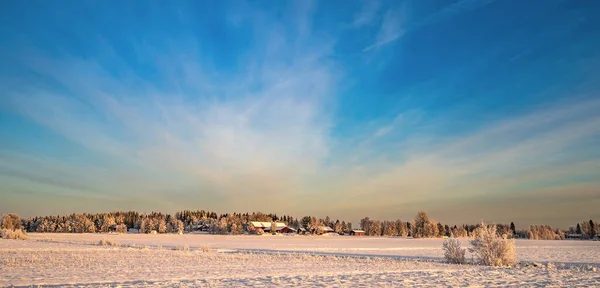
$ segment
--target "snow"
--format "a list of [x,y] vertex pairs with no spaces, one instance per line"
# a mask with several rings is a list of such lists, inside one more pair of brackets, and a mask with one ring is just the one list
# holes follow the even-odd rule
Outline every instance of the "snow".
[[[460,286],[600,286],[600,241],[547,241],[517,240],[518,260],[554,264],[511,268],[496,268],[471,265],[454,265],[442,263],[441,239],[412,239],[345,236],[333,237],[299,236],[231,236],[187,234],[182,235],[106,234],[31,234],[28,241],[0,240],[0,286],[18,286],[43,285],[87,287],[92,286],[114,286],[233,287],[252,286],[281,287],[314,286],[335,287]],[[119,243],[121,247],[96,246],[104,238],[113,243]],[[213,252],[202,252],[201,247],[209,245]],[[175,248],[188,246],[191,251],[176,251]]]

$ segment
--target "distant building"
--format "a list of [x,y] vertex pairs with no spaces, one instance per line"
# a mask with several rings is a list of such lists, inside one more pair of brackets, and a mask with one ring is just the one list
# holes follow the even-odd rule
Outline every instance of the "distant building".
[[566,239],[582,239],[582,234],[578,234],[572,233],[571,234],[567,234],[566,237]]
[[323,226],[322,229],[324,234],[327,233],[336,233],[334,229],[328,226]]
[[[250,226],[254,229],[260,229],[267,233],[271,233],[272,231],[271,230],[272,222],[260,222],[252,221],[254,222],[250,222]],[[276,228],[276,233],[294,233],[297,231],[296,230],[292,228],[287,226],[285,223],[279,222],[275,222]]]
[[350,235],[357,236],[365,236],[365,231],[356,229],[350,232]]

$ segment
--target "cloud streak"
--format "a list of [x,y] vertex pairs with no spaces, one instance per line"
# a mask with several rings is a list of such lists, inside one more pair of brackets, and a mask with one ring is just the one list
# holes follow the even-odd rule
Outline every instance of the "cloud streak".
[[[384,16],[375,41],[374,43],[364,48],[363,52],[375,50],[381,47],[394,42],[405,35],[418,29],[424,27],[438,23],[459,15],[463,13],[475,10],[495,2],[495,0],[459,0],[440,9],[418,20],[414,20],[409,22],[404,19],[407,8],[406,5],[397,10],[389,10]],[[364,13],[370,17],[365,16],[358,18],[360,23],[364,22],[370,21],[372,14]]]

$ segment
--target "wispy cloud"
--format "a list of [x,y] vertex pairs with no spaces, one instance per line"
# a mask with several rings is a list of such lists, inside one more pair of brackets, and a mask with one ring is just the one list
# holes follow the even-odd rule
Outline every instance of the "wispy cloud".
[[403,25],[403,16],[399,11],[388,10],[383,19],[375,42],[371,45],[364,48],[363,51],[367,51],[375,49],[394,41],[401,37],[405,31]]
[[352,23],[352,27],[359,27],[373,24],[377,18],[377,15],[380,9],[381,5],[380,1],[365,1],[363,7],[359,12],[354,15],[354,19]]
[[[378,48],[391,43],[399,39],[403,36],[425,26],[432,25],[463,13],[477,9],[492,3],[496,0],[459,0],[417,20],[406,21],[407,17],[405,14],[407,10],[406,5],[402,6],[398,11],[390,10],[385,14],[381,24],[379,32],[374,43],[364,48],[363,52],[374,50]],[[418,5],[418,1],[412,4]]]

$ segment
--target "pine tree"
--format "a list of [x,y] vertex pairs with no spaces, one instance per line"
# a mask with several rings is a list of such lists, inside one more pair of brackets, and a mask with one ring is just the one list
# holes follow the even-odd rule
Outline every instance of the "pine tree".
[[303,228],[307,230],[309,230],[309,226],[311,221],[311,217],[310,216],[306,216],[302,218],[301,223]]
[[582,232],[582,231],[579,223],[577,223],[576,232],[576,234],[580,234],[581,236]]
[[445,236],[446,233],[444,232],[446,231],[444,225],[443,225],[440,223],[438,223],[437,226],[438,230],[438,234],[435,236],[441,238]]
[[360,224],[361,229],[365,232],[366,235],[371,235],[371,222],[372,222],[369,217],[364,217],[366,218],[361,219]]
[[322,223],[326,226],[331,227],[331,221],[329,216],[326,216],[323,222],[325,223]]
[[589,220],[590,232],[589,236],[593,239],[596,235],[597,232],[596,231],[594,222],[591,220]]
[[512,222],[511,221],[510,228],[512,232],[514,236],[515,235],[517,234],[516,232],[516,228],[514,223]]

